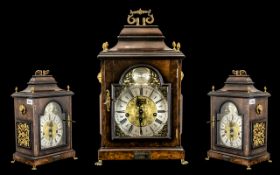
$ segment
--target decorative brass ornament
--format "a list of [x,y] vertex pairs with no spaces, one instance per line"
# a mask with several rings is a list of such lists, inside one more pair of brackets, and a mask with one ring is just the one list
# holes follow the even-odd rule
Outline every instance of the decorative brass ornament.
[[127,20],[128,24],[132,25],[134,24],[138,26],[141,25],[140,23],[140,19],[139,18],[141,17],[136,17],[133,15],[140,15],[147,14],[147,17],[142,17],[142,24],[144,27],[147,24],[152,24],[154,21],[153,13],[152,15],[151,12],[150,8],[149,10],[143,10],[140,8],[139,10],[135,10],[135,11],[130,10],[130,14],[128,16]]
[[211,127],[214,128],[215,126],[215,116],[213,114],[211,117],[211,122],[210,120],[211,124]]
[[232,74],[236,76],[242,76],[247,75],[247,72],[244,70],[232,70]]
[[103,50],[101,51],[106,52],[108,51],[109,43],[107,41],[102,44],[102,48]]
[[67,91],[70,91],[70,85],[67,85]]
[[102,83],[102,76],[101,71],[100,71],[97,76],[97,78],[100,84]]
[[184,74],[182,70],[181,72],[181,82],[183,80],[184,76]]
[[25,106],[22,104],[19,105],[19,110],[22,115],[26,114],[27,110]]
[[260,104],[259,103],[256,107],[256,112],[259,116],[261,114],[263,110],[263,106]]
[[18,87],[16,85],[15,90],[15,92],[18,92]]
[[29,124],[28,124],[24,122],[18,122],[16,127],[17,129],[17,144],[20,146],[28,148],[31,148],[30,141],[31,141],[30,137],[31,133],[30,132],[30,128]]
[[146,67],[137,67],[127,73],[121,83],[127,86],[132,85],[136,85],[138,84],[145,85],[160,86],[160,80],[157,74],[157,73],[150,69]]
[[266,126],[265,122],[256,122],[258,123],[254,123],[253,126],[253,148],[259,147],[264,145],[265,143],[265,134]]
[[67,121],[68,127],[70,127],[71,122],[74,122],[71,120],[71,116],[68,114],[67,119],[68,123]]
[[76,123],[76,121],[72,120],[71,121],[71,117],[68,113],[67,117],[68,118],[62,121],[66,121],[68,125],[69,128],[71,123]]
[[109,112],[110,112],[111,103],[110,92],[107,88],[106,93],[106,99],[104,104],[106,105],[106,111]]
[[48,75],[50,71],[48,70],[36,70],[35,73],[35,75],[39,76],[43,76]]

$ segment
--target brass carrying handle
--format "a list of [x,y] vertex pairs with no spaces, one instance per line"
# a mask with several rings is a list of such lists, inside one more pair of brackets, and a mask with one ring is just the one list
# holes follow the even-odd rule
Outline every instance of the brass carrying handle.
[[19,110],[22,115],[26,114],[27,112],[27,111],[26,107],[22,104],[20,105],[19,106]]
[[259,103],[256,107],[256,112],[258,115],[262,114],[263,108],[264,107],[260,104]]
[[106,93],[106,99],[104,104],[106,105],[106,111],[109,112],[110,112],[111,102],[110,92],[107,88]]

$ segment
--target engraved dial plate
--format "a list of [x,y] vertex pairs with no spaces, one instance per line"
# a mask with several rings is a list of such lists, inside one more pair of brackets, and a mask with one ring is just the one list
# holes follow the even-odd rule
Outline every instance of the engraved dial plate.
[[144,137],[166,137],[170,134],[168,133],[169,117],[169,107],[167,97],[164,96],[160,90],[154,87],[150,86],[142,86],[134,85],[124,89],[116,100],[114,107],[114,114],[113,114],[116,130],[117,131],[119,130],[119,132],[114,132],[115,136],[124,136],[141,138]]
[[236,106],[231,102],[227,102],[222,105],[220,112],[222,112],[218,114],[217,123],[217,144],[226,147],[237,149],[242,149],[242,143],[243,129],[242,127],[243,123],[242,116],[238,114],[238,111]]
[[55,102],[51,102],[46,105],[44,112],[44,115],[40,116],[40,134],[41,142],[40,140],[41,149],[46,149],[55,147],[60,146],[65,144],[65,133],[66,135],[65,127],[66,129],[65,122],[62,120],[65,120],[65,114],[63,113],[59,104]]

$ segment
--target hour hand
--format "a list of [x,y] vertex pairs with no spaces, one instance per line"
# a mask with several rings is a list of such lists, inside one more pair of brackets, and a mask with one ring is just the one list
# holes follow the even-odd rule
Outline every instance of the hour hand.
[[142,135],[142,128],[143,114],[143,110],[141,106],[139,108],[139,123],[140,131],[140,135]]

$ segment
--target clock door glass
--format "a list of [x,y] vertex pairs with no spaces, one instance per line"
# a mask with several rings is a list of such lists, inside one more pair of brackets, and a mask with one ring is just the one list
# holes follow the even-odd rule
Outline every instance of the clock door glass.
[[221,110],[219,115],[218,113],[218,119],[217,126],[218,132],[217,130],[218,136],[217,134],[218,140],[218,144],[227,147],[238,149],[242,149],[242,117],[238,113],[237,107],[231,102],[226,102],[226,103],[222,105]]
[[46,106],[44,110],[44,115],[40,116],[40,123],[41,149],[46,149],[63,145],[65,144],[65,121],[64,123],[65,117],[65,113],[63,113],[59,104],[55,102],[51,102],[46,105]]
[[168,101],[170,100],[170,84],[163,84],[161,76],[159,73],[149,67],[141,66],[126,71],[120,83],[121,85],[113,85],[113,91],[115,95],[113,102],[112,122],[114,123],[112,132],[113,138],[156,138],[170,138],[170,106]]

